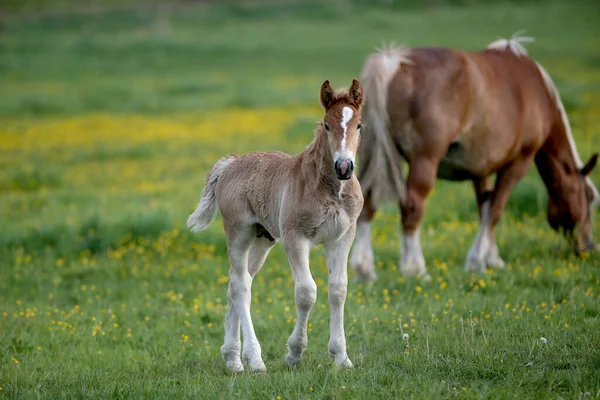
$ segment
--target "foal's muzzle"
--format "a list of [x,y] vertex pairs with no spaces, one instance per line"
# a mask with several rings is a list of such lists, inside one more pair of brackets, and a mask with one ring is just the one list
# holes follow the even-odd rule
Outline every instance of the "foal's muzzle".
[[353,171],[353,161],[350,159],[346,159],[344,160],[336,160],[334,164],[334,168],[338,179],[343,180],[347,180],[351,178]]

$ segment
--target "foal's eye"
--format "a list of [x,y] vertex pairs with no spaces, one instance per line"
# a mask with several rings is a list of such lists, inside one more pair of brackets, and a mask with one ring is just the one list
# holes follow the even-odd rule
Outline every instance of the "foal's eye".
[[328,124],[324,124],[324,126],[327,132],[328,130],[329,132],[330,128]]
[[357,130],[360,130],[362,126],[362,125],[360,122],[357,126]]

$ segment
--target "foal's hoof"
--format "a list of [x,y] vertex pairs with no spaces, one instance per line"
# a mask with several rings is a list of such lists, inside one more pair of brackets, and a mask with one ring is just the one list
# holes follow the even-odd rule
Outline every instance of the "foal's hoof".
[[234,373],[240,373],[244,371],[244,368],[241,362],[237,361],[234,361],[230,362],[226,362],[226,367],[229,372]]
[[288,352],[284,357],[284,362],[288,367],[293,368],[297,366],[298,366],[301,361],[301,356],[296,356]]
[[354,368],[353,364],[347,355],[345,357],[341,358],[339,359],[341,360],[335,359],[335,361],[338,367],[345,369],[352,369]]
[[250,369],[253,372],[266,372],[267,370],[265,365],[261,358],[251,358],[247,356],[243,356],[244,362]]

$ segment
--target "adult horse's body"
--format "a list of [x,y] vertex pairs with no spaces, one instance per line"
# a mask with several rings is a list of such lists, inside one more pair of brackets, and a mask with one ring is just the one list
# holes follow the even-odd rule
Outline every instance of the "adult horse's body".
[[[350,261],[361,277],[375,279],[374,259],[370,236],[370,221],[378,205],[384,201],[397,201],[401,209],[403,232],[400,267],[403,273],[427,275],[420,242],[419,228],[427,197],[436,178],[473,181],[480,214],[480,230],[467,256],[465,270],[483,272],[487,266],[502,268],[505,264],[499,254],[494,235],[494,230],[512,189],[535,162],[549,193],[548,219],[552,227],[571,233],[577,227],[575,238],[576,251],[588,250],[595,247],[591,223],[591,204],[598,199],[598,192],[587,175],[595,165],[596,155],[584,166],[578,155],[565,111],[556,88],[547,72],[528,56],[520,43],[524,38],[500,39],[479,52],[466,52],[445,48],[395,48],[384,50],[369,56],[361,74],[365,92],[363,142],[359,154],[361,165],[359,177],[365,201],[358,224],[356,241]],[[404,180],[400,163],[402,157],[410,164],[408,178]],[[491,179],[493,174],[497,175],[494,185]]]
[[[202,198],[196,210],[188,219],[188,226],[195,231],[207,228],[215,217],[218,205],[223,221],[231,265],[229,274],[228,307],[225,324],[225,339],[221,351],[228,369],[235,372],[243,370],[242,357],[252,371],[265,371],[260,346],[255,334],[250,313],[251,285],[254,276],[261,268],[269,251],[279,239],[283,244],[295,279],[295,297],[298,315],[295,327],[288,341],[288,351],[285,360],[288,365],[298,364],[307,345],[307,323],[310,311],[315,303],[317,287],[309,269],[309,250],[315,245],[324,243],[329,274],[328,283],[328,296],[331,309],[329,353],[340,367],[353,367],[347,355],[344,328],[344,307],[347,291],[347,258],[355,235],[356,221],[363,205],[363,198],[357,178],[353,173],[353,165],[360,138],[362,85],[354,79],[349,91],[334,93],[327,80],[321,86],[321,103],[325,110],[325,118],[317,124],[314,141],[300,154],[293,156],[278,152],[270,153],[249,153],[241,157],[231,156],[218,161],[209,173]],[[244,347],[241,355],[240,320],[244,338]]]

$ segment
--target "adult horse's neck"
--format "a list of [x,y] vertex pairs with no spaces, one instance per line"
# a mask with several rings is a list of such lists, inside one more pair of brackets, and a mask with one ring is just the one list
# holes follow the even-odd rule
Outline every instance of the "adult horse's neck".
[[305,183],[305,187],[309,188],[314,191],[324,188],[326,192],[336,198],[338,198],[343,184],[336,176],[333,166],[333,160],[329,146],[327,135],[324,129],[322,122],[319,122],[315,131],[315,138],[302,154],[300,154],[300,161],[302,177]]

